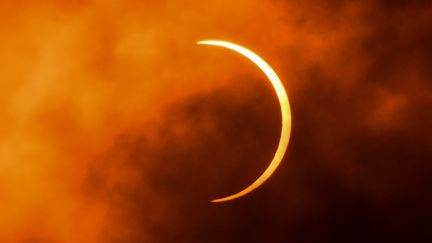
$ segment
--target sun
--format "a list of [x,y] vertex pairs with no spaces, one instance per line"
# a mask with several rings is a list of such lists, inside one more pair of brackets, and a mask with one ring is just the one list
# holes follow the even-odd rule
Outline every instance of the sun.
[[291,131],[291,111],[288,96],[284,87],[280,79],[274,70],[270,66],[270,65],[255,53],[239,45],[224,41],[216,40],[206,40],[197,42],[196,44],[218,46],[232,50],[244,56],[256,65],[267,77],[271,83],[276,93],[279,102],[282,119],[282,125],[280,139],[274,156],[266,170],[251,184],[240,192],[225,197],[211,200],[211,202],[223,202],[239,198],[249,193],[259,187],[267,180],[268,180],[280,164],[286,152],[289,142]]

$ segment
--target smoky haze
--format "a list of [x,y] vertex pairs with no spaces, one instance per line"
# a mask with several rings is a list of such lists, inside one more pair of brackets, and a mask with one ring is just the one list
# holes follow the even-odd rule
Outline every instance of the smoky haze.
[[[0,242],[64,243],[79,242],[429,242],[431,209],[430,185],[432,121],[431,60],[431,36],[432,9],[427,1],[259,1],[255,0],[219,1],[21,1],[0,2]],[[241,44],[261,55],[279,74],[288,92],[293,116],[292,136],[287,154],[279,169],[262,187],[245,197],[228,203],[212,204],[209,200],[235,193],[248,185],[260,175],[272,158],[280,133],[280,112],[274,91],[262,73],[244,58],[227,50],[194,44],[202,39],[221,39]]]

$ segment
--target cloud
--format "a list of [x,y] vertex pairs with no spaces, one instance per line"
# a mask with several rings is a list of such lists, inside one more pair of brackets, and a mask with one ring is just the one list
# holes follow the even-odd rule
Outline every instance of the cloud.
[[[0,242],[232,242],[247,241],[270,242],[364,241],[369,240],[412,239],[411,231],[420,243],[426,234],[425,217],[431,197],[426,194],[429,183],[430,105],[430,9],[423,3],[400,1],[323,1],[167,1],[21,1],[2,4],[0,27],[2,38],[0,42],[0,114],[2,118],[0,128]],[[270,85],[255,68],[241,57],[225,50],[194,45],[196,41],[209,38],[229,40],[249,47],[266,59],[281,76],[290,96],[293,112],[293,134],[287,157],[279,170],[262,188],[242,199],[226,204],[210,204],[208,200],[235,192],[252,182],[271,158],[280,130],[277,102]]]

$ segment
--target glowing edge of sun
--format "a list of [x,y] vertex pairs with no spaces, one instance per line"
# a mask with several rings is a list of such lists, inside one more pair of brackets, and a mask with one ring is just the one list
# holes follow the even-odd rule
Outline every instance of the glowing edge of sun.
[[244,196],[262,185],[275,171],[281,162],[287,149],[290,137],[291,129],[291,112],[287,94],[281,81],[273,69],[263,59],[253,52],[241,46],[229,42],[216,40],[206,40],[197,42],[197,44],[218,46],[232,50],[246,57],[261,69],[270,81],[277,95],[280,106],[282,118],[282,124],[280,140],[274,156],[270,164],[260,177],[253,182],[253,183],[243,190],[239,192],[229,196],[217,199],[211,200],[211,202],[222,202],[232,200]]

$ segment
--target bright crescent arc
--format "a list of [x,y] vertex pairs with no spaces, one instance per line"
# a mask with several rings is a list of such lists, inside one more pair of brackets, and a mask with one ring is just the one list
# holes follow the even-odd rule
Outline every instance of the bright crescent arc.
[[213,200],[210,202],[222,202],[232,200],[244,196],[257,188],[265,182],[274,172],[281,162],[287,149],[290,137],[291,129],[291,113],[290,106],[287,94],[281,81],[275,72],[261,57],[249,50],[241,46],[229,42],[216,40],[206,40],[197,42],[197,44],[210,45],[222,47],[232,50],[244,56],[257,65],[264,73],[270,81],[277,95],[280,106],[282,118],[282,125],[280,138],[278,146],[274,156],[270,164],[260,177],[253,182],[253,183],[243,190],[239,192],[229,196]]

